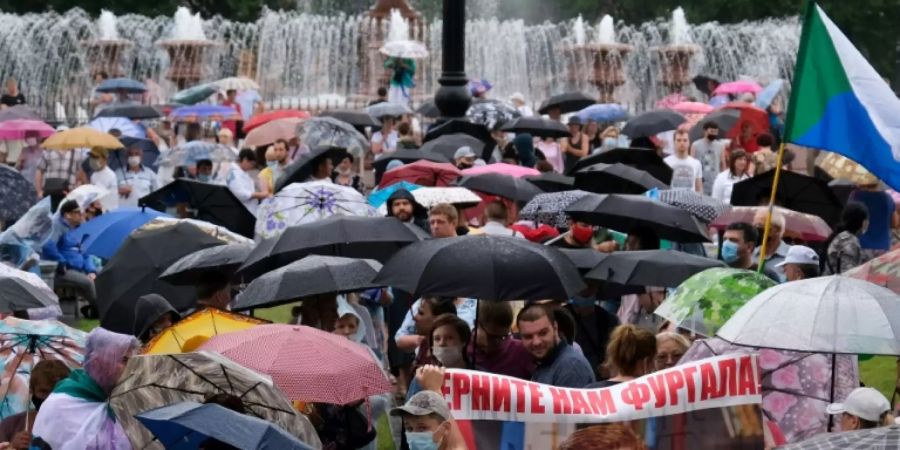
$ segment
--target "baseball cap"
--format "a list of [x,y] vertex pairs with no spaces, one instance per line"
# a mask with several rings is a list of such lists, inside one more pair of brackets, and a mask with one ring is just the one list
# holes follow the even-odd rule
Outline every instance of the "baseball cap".
[[465,158],[473,158],[476,156],[473,150],[468,146],[463,146],[456,150],[454,155],[454,159]]
[[569,118],[567,124],[568,125],[582,125],[582,122],[580,117],[574,115],[570,117]]
[[776,265],[776,267],[782,267],[786,264],[806,264],[819,265],[819,255],[811,248],[801,245],[795,245],[790,247],[784,260],[784,261]]
[[403,406],[394,408],[390,412],[390,416],[403,416],[407,415],[420,416],[425,416],[431,414],[436,414],[445,420],[449,420],[451,416],[447,403],[441,395],[433,391],[421,391],[412,396]]
[[509,100],[512,101],[519,101],[523,103],[527,102],[524,96],[521,92],[515,92],[510,96]]
[[826,408],[826,412],[833,415],[845,413],[852,415],[871,422],[878,422],[883,413],[890,410],[890,404],[886,398],[878,391],[872,388],[866,387],[861,387],[853,390],[845,399],[842,403],[835,403],[829,404]]

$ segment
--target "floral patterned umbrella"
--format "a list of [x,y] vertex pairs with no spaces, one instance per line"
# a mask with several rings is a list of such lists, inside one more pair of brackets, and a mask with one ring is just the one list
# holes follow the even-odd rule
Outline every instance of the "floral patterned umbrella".
[[520,218],[557,227],[566,227],[566,208],[583,197],[588,194],[588,192],[577,190],[539,194],[530,201],[525,206],[520,212]]
[[377,215],[375,211],[358,191],[350,187],[333,184],[330,180],[302,183],[293,183],[281,190],[274,197],[261,202],[257,213],[256,236],[266,238],[280,235],[286,227],[314,222],[337,215],[373,217]]
[[10,222],[14,221],[26,213],[33,204],[37,203],[37,198],[35,190],[32,184],[18,171],[5,165],[0,165],[0,222]]
[[71,368],[79,368],[83,360],[86,333],[69,327],[58,321],[32,321],[9,317],[0,321],[0,363],[2,363],[2,377],[0,377],[0,419],[22,412],[30,405],[29,382],[32,368],[41,360],[59,360]]
[[686,210],[696,217],[706,222],[711,222],[724,213],[731,209],[730,205],[715,198],[687,190],[670,190],[659,190],[659,199],[663,202]]
[[848,271],[843,273],[844,276],[866,280],[874,284],[885,287],[896,293],[900,294],[900,250],[894,250],[869,261]]

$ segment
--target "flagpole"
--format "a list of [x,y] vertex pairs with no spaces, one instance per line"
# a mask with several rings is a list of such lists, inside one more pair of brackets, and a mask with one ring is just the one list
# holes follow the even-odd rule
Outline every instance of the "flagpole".
[[773,182],[769,200],[759,258],[757,262],[757,269],[758,273],[763,273],[765,264],[767,248],[767,244],[771,226],[771,222],[778,185],[782,169],[784,150],[785,152],[785,144],[782,140],[777,155],[777,160]]

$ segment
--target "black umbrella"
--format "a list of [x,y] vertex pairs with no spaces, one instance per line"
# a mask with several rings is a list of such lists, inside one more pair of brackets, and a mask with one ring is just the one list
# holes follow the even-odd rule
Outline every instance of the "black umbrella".
[[595,194],[588,194],[566,208],[566,212],[575,220],[610,228],[623,232],[628,232],[637,227],[646,227],[655,231],[659,238],[680,242],[709,242],[705,226],[687,211],[640,195],[610,194],[605,195]]
[[631,194],[639,194],[654,188],[661,189],[669,188],[666,184],[658,180],[648,173],[620,163],[612,164],[599,163],[579,169],[574,175],[574,188],[600,194],[608,193]]
[[486,235],[476,235],[422,241],[402,249],[388,261],[374,282],[396,288],[411,293],[414,297],[426,295],[433,296],[465,297],[489,300],[514,300],[567,299],[586,288],[577,270],[570,260],[555,248],[532,243],[524,239]]
[[704,270],[715,267],[725,267],[725,262],[718,260],[694,255],[674,250],[645,250],[616,252],[611,254],[587,273],[586,278],[594,280],[628,286],[647,286],[676,287],[689,277]]
[[[477,139],[482,144],[479,146],[472,146],[472,150],[477,154],[481,151],[482,159],[489,162],[492,149],[496,145],[487,127],[481,124],[474,123],[466,119],[450,119],[429,129],[425,137],[425,142],[433,140],[445,135],[451,135],[460,133],[468,135]],[[453,155],[448,155],[452,158]]]
[[[795,211],[816,215],[822,218],[826,223],[835,224],[839,222],[843,207],[839,199],[826,181],[790,171],[781,171],[776,197],[776,204]],[[770,171],[735,184],[732,191],[731,202],[732,206],[752,206],[767,205],[770,198],[771,190],[774,178],[775,170]]]
[[127,150],[133,146],[139,147],[142,151],[142,165],[155,171],[156,162],[160,154],[158,147],[151,140],[125,136],[118,138],[123,145],[123,148],[109,151],[108,165],[112,170],[116,170],[120,168],[127,167]]
[[277,179],[275,183],[275,191],[276,193],[291,183],[300,183],[308,181],[319,164],[326,158],[331,158],[335,163],[341,159],[347,153],[346,149],[340,147],[324,146],[319,146],[302,155],[285,168],[284,174]]
[[34,274],[13,268],[0,263],[0,312],[8,313],[24,311],[30,308],[40,308],[50,306],[58,306],[59,302],[57,297],[54,293],[41,278]]
[[398,160],[404,163],[408,163],[420,160],[425,160],[440,163],[451,163],[451,159],[442,154],[430,151],[418,149],[399,149],[394,152],[385,154],[380,158],[375,161],[373,165],[376,172],[376,178],[380,180],[380,176],[385,170],[387,165],[393,160]]
[[5,222],[9,225],[26,213],[32,205],[36,203],[38,199],[33,183],[26,179],[21,173],[14,169],[0,163],[0,223]]
[[703,118],[690,129],[689,136],[692,142],[704,137],[705,133],[703,128],[706,123],[712,122],[717,124],[719,128],[721,137],[725,135],[732,130],[734,126],[738,123],[741,113],[739,109],[721,109],[712,112]]
[[437,107],[432,99],[422,103],[422,104],[415,112],[418,114],[428,118],[436,118],[440,117],[440,111]]
[[575,182],[573,177],[565,176],[552,171],[543,173],[540,175],[533,175],[524,177],[525,180],[535,185],[544,192],[559,192],[572,190]]
[[162,113],[152,106],[140,104],[112,104],[107,106],[94,116],[95,118],[104,117],[125,117],[131,119],[152,119],[162,117]]
[[366,112],[356,111],[338,110],[340,111],[326,111],[320,114],[321,116],[332,117],[356,127],[381,127],[381,122]]
[[311,255],[265,274],[250,283],[236,298],[232,309],[239,310],[275,306],[309,296],[328,293],[340,293],[353,292],[381,286],[372,282],[382,267],[381,263],[368,259],[357,259],[331,256]]
[[181,204],[186,204],[197,211],[195,219],[206,221],[247,237],[253,237],[256,218],[235,196],[227,186],[187,179],[180,178],[140,199],[139,206],[145,206],[164,212],[166,208]]
[[221,273],[229,278],[241,266],[254,248],[254,244],[249,243],[223,245],[207,248],[188,254],[171,265],[161,274],[159,278],[174,285],[193,285],[203,276],[210,273]]
[[559,108],[561,114],[564,114],[581,110],[596,103],[596,100],[580,92],[569,92],[553,96],[542,103],[538,111],[541,114],[548,114],[549,110],[553,108]]
[[604,253],[591,248],[579,248],[575,249],[563,248],[558,249],[567,257],[569,258],[579,271],[583,275],[587,273],[610,255],[609,253]]
[[717,88],[720,83],[716,78],[711,77],[702,75],[697,75],[692,80],[697,89],[708,96],[712,96],[712,92]]
[[326,219],[311,223],[286,228],[281,235],[263,240],[256,246],[238,272],[238,276],[247,279],[251,279],[271,270],[278,268],[311,254],[373,259],[384,262],[402,247],[419,240],[415,233],[394,217],[373,217],[333,216]]
[[620,163],[648,173],[658,180],[667,184],[671,182],[673,171],[654,150],[633,148],[617,148],[601,153],[588,156],[579,160],[571,169],[569,175],[571,175],[584,168],[598,163],[611,164]]
[[475,137],[462,133],[455,133],[451,134],[446,134],[426,142],[420,147],[419,151],[431,152],[443,155],[449,160],[453,160],[455,153],[460,147],[467,146],[471,148],[476,152],[484,148],[484,142]]
[[151,293],[162,295],[179,311],[183,311],[194,306],[196,301],[195,289],[191,287],[177,287],[158,278],[165,269],[186,255],[202,249],[225,243],[191,224],[183,222],[174,225],[156,229],[140,230],[131,234],[119,250],[103,268],[96,280],[97,299],[102,326],[112,331],[129,334],[133,331],[135,303],[138,297]]
[[665,109],[660,109],[643,113],[629,120],[621,132],[625,135],[633,139],[643,137],[653,136],[659,133],[674,130],[687,120],[684,116],[674,111]]
[[541,189],[535,185],[523,179],[503,174],[491,173],[477,175],[465,176],[457,180],[457,185],[473,190],[502,197],[519,202],[528,202],[537,195],[542,193]]
[[501,129],[504,131],[513,132],[518,134],[527,133],[537,137],[546,138],[559,138],[568,137],[570,133],[567,127],[561,123],[557,121],[534,116],[532,117],[522,117],[515,120],[506,125]]

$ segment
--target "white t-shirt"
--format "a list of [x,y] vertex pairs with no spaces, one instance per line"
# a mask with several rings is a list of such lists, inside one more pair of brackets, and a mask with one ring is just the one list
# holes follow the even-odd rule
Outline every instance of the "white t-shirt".
[[739,177],[732,176],[730,169],[719,173],[715,179],[711,192],[712,197],[729,204],[731,203],[731,195],[734,184],[749,178],[749,176],[745,174]]
[[696,190],[696,180],[702,180],[702,167],[700,162],[695,158],[688,156],[682,159],[673,154],[664,159],[665,163],[673,169],[673,175],[671,183],[671,189],[676,190]]
[[162,187],[159,178],[151,169],[142,166],[139,172],[117,170],[116,173],[119,186],[131,186],[131,193],[126,197],[119,197],[119,206],[124,206],[137,207],[139,199]]
[[383,143],[383,148],[382,153],[392,153],[397,150],[397,145],[399,138],[399,136],[396,130],[392,130],[388,135],[386,141],[381,132],[382,131],[377,131],[372,135],[371,142],[372,144],[379,143]]
[[90,178],[90,184],[106,189],[109,193],[99,199],[104,211],[110,211],[118,208],[118,181],[114,172],[106,165],[103,169],[93,172]]

